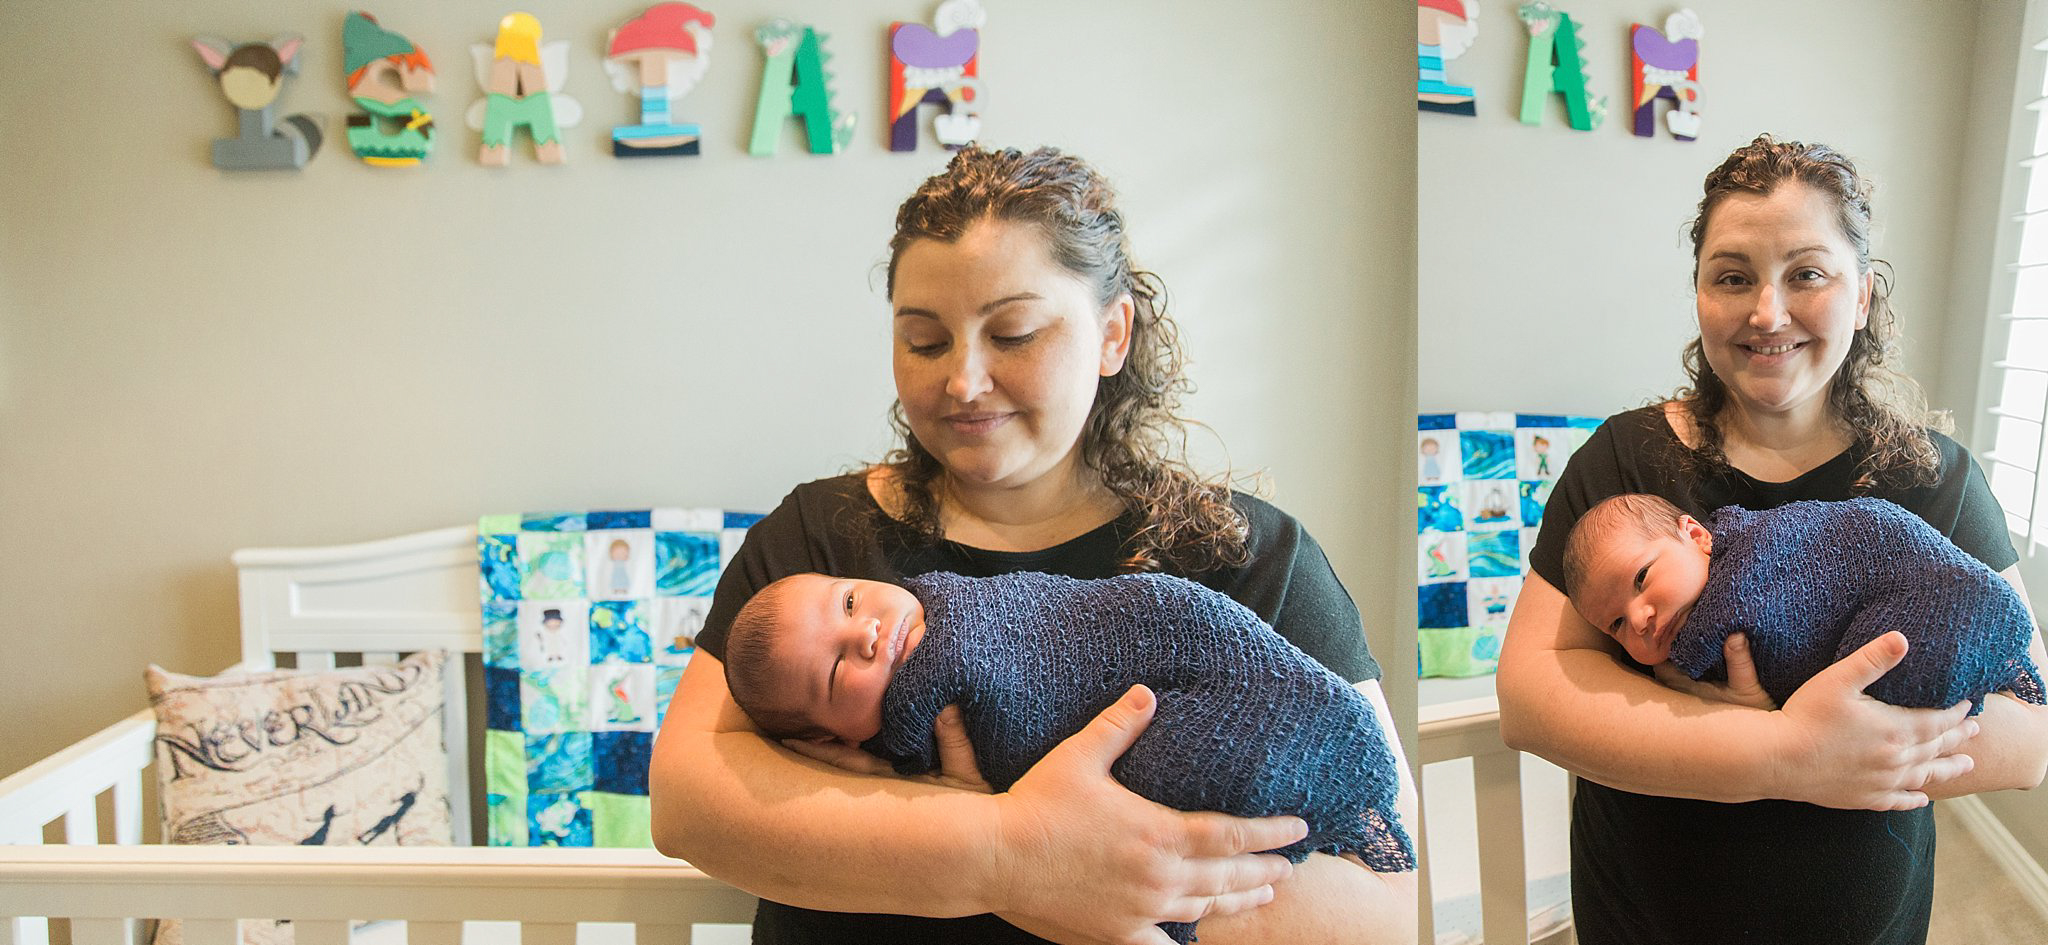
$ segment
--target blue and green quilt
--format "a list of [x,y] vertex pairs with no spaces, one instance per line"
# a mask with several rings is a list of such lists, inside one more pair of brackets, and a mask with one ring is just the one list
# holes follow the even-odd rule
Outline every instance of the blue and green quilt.
[[1599,418],[1554,415],[1462,412],[1419,415],[1418,433],[1418,619],[1419,664],[1421,676],[1475,676],[1495,671],[1507,621],[1528,568],[1528,556],[1550,491],[1570,456],[1600,424]]
[[478,528],[487,711],[485,759],[488,842],[492,845],[642,847],[651,846],[647,776],[652,740],[694,646],[720,574],[758,515],[697,508],[484,516]]

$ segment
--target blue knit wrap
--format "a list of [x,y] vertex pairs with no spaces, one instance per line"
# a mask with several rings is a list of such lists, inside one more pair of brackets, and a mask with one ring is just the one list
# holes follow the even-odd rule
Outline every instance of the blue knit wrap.
[[[1041,757],[1140,682],[1151,688],[1159,701],[1153,722],[1111,770],[1133,792],[1176,809],[1248,816],[1295,815],[1309,823],[1308,837],[1277,851],[1298,863],[1310,853],[1356,854],[1376,872],[1414,869],[1414,848],[1395,815],[1397,768],[1369,701],[1361,693],[1298,649],[1235,600],[1189,580],[1150,573],[1087,581],[1027,571],[981,579],[940,572],[905,581],[925,609],[926,633],[894,675],[883,698],[883,729],[862,746],[909,775],[937,767],[933,726],[941,708],[958,703],[983,776],[996,790],[1006,790]],[[1182,943],[1193,925],[1162,925]]]
[[1989,691],[2007,691],[2030,703],[2043,704],[2043,680],[2026,652],[2033,628],[2026,605],[2006,581],[1909,510],[1883,499],[1859,498],[1842,501],[1802,501],[1759,512],[1729,505],[1716,512],[1709,527],[1714,542],[1706,587],[1671,645],[1670,662],[1693,678],[1726,678],[1722,646],[1730,632],[1747,632],[1760,685],[1781,705],[1807,679],[1889,630],[1900,630],[1910,646],[1902,663],[1864,691],[1878,700],[1906,707],[1941,708],[1969,699],[1975,715]]

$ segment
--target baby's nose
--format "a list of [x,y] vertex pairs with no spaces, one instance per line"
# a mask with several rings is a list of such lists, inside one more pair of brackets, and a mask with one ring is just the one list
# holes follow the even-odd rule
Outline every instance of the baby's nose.
[[1647,633],[1654,624],[1655,609],[1647,604],[1639,604],[1635,609],[1632,622],[1632,630],[1639,634]]
[[880,620],[876,618],[869,618],[864,643],[864,657],[873,660],[878,653],[880,632]]

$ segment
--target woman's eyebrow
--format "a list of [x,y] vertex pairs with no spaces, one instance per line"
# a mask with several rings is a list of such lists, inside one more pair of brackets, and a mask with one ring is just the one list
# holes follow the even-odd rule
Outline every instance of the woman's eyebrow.
[[989,314],[1000,308],[1013,302],[1042,300],[1043,297],[1036,293],[1026,291],[1014,294],[989,302],[981,307],[980,313],[984,315]]

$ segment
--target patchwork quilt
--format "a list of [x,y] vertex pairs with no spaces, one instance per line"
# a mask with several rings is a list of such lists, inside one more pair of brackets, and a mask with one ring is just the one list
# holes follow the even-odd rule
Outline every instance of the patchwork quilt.
[[1501,640],[1528,567],[1528,558],[1549,493],[1570,456],[1600,424],[1600,418],[1555,415],[1463,412],[1420,414],[1418,426],[1418,634],[1421,676],[1475,676],[1495,671]]
[[488,841],[491,845],[651,847],[647,773],[653,737],[689,658],[720,575],[758,515],[699,508],[484,516],[478,528],[487,712],[485,763]]

